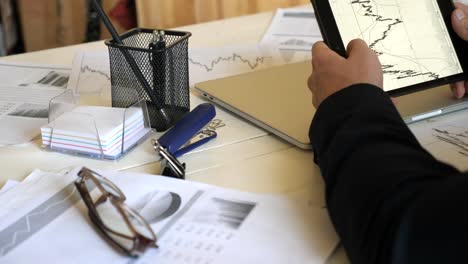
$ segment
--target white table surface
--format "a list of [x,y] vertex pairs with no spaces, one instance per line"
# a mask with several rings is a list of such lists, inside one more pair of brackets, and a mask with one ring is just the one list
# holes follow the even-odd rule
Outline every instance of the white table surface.
[[[299,149],[272,135],[264,136],[192,154],[182,157],[181,161],[186,162],[188,167],[187,179],[250,192],[274,194],[297,193],[304,192],[316,201],[323,201],[323,184],[318,168],[314,165],[312,152]],[[47,152],[40,149],[40,139],[31,142],[14,146],[0,147],[0,162],[2,169],[0,176],[0,186],[4,184],[8,179],[21,180],[34,169],[53,170],[76,165],[87,165],[95,168],[114,169],[155,174],[159,173],[159,163],[149,143],[142,145],[117,162],[101,161],[75,157],[52,152]],[[237,44],[258,43],[272,18],[272,13],[262,13],[254,15],[177,28],[193,33],[189,43],[190,47],[212,47]],[[71,65],[74,53],[79,50],[108,50],[101,40],[96,42],[17,55],[0,58],[0,60],[22,62]],[[329,263],[348,263],[343,250],[339,249],[332,257]]]

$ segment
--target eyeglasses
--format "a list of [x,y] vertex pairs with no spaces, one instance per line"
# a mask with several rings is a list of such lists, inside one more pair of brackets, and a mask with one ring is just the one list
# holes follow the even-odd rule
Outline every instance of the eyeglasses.
[[[91,220],[103,236],[114,246],[130,256],[136,257],[140,255],[148,248],[152,247],[157,248],[157,239],[155,234],[150,226],[142,216],[138,212],[127,206],[124,202],[126,198],[122,191],[116,185],[106,178],[99,174],[87,168],[83,167],[78,174],[78,179],[74,182],[82,198],[88,209],[88,213]],[[91,194],[91,193],[97,186],[97,190]]]

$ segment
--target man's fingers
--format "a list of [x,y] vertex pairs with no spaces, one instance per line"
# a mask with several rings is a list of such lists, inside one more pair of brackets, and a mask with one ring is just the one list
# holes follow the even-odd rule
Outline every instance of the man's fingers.
[[369,58],[368,62],[373,63],[374,63],[376,67],[380,67],[380,62],[378,58],[376,53],[372,50],[369,47],[365,41],[361,39],[354,39],[348,44],[347,51],[348,55],[348,59],[353,60],[355,59],[359,61],[362,61]]
[[463,93],[462,97],[467,95],[468,93],[468,81],[465,81],[463,86],[464,86],[464,89],[462,89],[462,93]]
[[453,95],[458,99],[460,99],[465,95],[466,91],[465,86],[465,82],[461,81],[450,85]]
[[458,9],[462,9],[465,13],[466,15],[468,12],[468,5],[463,4],[458,2],[454,2],[455,7]]
[[348,61],[355,65],[360,65],[356,72],[360,72],[362,76],[367,76],[367,82],[375,85],[382,88],[383,86],[383,77],[382,73],[381,64],[377,55],[373,50],[369,48],[365,41],[361,39],[354,39],[349,43],[347,48],[348,56]]
[[355,39],[348,43],[347,49],[348,59],[352,59],[355,57],[360,59],[364,56],[368,57],[367,56],[369,53],[369,48],[367,44],[364,40],[360,39]]
[[309,76],[308,81],[308,86],[309,90],[313,93],[315,88],[314,85],[313,74]]
[[342,57],[334,51],[329,48],[324,42],[320,41],[314,44],[312,48],[312,64],[314,69],[318,69],[319,65],[330,60],[344,60],[344,58]]
[[312,102],[315,108],[316,107],[317,109],[318,105],[318,93],[317,89],[318,89],[317,85],[316,77],[314,73],[313,73],[309,76],[308,81],[308,87],[312,95]]
[[452,22],[452,26],[454,30],[458,35],[459,36],[466,41],[468,41],[468,7],[462,4],[456,3],[456,10],[453,11],[451,18]]
[[312,55],[315,55],[325,53],[331,51],[329,47],[322,41],[319,41],[315,43],[312,48]]

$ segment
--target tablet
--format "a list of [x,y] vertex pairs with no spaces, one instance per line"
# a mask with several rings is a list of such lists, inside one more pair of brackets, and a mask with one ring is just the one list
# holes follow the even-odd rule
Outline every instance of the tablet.
[[341,55],[346,57],[346,45],[355,38],[361,38],[376,52],[382,65],[384,76],[384,90],[393,96],[397,96],[462,80],[467,80],[468,44],[453,31],[451,24],[451,13],[455,8],[451,0],[311,0],[324,41],[332,49]]

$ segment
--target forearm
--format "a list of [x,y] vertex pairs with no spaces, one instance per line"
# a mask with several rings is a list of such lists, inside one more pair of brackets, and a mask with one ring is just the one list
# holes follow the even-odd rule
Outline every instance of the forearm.
[[316,160],[321,169],[326,185],[327,205],[333,222],[352,261],[356,263],[375,263],[388,257],[393,237],[393,231],[397,228],[406,203],[428,182],[458,172],[452,168],[436,161],[432,156],[423,149],[401,119],[389,97],[380,89],[369,85],[354,85],[333,95],[323,102],[317,112],[311,127],[310,135]]

